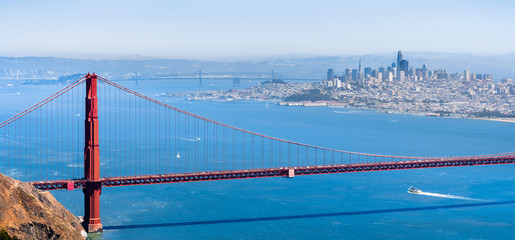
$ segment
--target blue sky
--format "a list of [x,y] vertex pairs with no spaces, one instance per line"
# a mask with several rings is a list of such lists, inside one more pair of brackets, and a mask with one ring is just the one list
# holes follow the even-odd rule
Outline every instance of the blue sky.
[[26,1],[3,1],[0,10],[0,56],[49,56],[91,58],[113,58],[134,55],[169,58],[212,59],[260,57],[291,54],[337,55],[393,52],[397,50],[470,53],[484,55],[515,53],[515,3],[506,0],[432,1],[395,0],[389,1],[372,0],[352,1],[327,0],[323,1],[264,0],[256,1],[218,1],[214,0],[166,1],[150,0],[140,1],[120,0],[100,1]]

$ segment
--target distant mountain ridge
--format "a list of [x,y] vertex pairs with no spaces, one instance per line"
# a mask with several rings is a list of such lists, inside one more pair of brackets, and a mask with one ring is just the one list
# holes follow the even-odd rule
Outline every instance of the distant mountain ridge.
[[[364,67],[371,67],[375,69],[381,66],[388,66],[396,60],[396,53],[381,53],[377,54],[330,56],[300,55],[292,55],[256,58],[245,60],[206,61],[199,60],[150,58],[143,56],[128,56],[121,59],[110,59],[102,60],[47,57],[0,57],[0,70],[36,70],[45,72],[52,71],[59,75],[71,74],[81,72],[94,72],[117,78],[132,72],[136,72],[150,76],[157,74],[180,74],[193,75],[200,70],[204,73],[224,73],[270,75],[273,70],[281,76],[292,78],[306,78],[323,79],[328,68],[333,68],[336,73],[341,73],[347,68],[357,68],[360,58]],[[421,68],[424,63],[430,70],[445,69],[449,72],[461,72],[467,69],[476,73],[490,73],[494,75],[494,79],[499,80],[505,78],[515,78],[515,53],[487,56],[480,56],[471,54],[427,52],[404,52],[404,58],[408,60],[410,67]]]

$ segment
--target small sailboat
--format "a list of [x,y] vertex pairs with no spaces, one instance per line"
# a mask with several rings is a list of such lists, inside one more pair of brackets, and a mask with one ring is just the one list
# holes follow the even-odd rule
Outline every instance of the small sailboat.
[[176,157],[178,159],[180,159],[180,155],[178,151]]

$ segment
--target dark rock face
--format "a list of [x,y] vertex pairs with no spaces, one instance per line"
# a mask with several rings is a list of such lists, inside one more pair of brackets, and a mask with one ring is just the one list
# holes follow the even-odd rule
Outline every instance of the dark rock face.
[[9,235],[17,237],[21,239],[85,239],[85,232],[77,218],[62,206],[50,193],[37,190],[30,184],[18,181],[0,174],[0,229],[5,229]]
[[56,233],[53,229],[44,224],[36,222],[31,222],[33,223],[25,223],[21,225],[19,229],[21,232],[25,232],[30,234],[34,236],[35,238],[40,239],[47,239],[51,240],[60,239],[61,235]]

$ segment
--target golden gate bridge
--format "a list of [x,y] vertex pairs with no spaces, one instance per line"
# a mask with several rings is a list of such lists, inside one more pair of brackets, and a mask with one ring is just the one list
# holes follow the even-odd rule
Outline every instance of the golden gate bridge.
[[268,136],[225,124],[179,109],[136,92],[94,74],[88,74],[40,102],[12,117],[0,123],[0,170],[6,175],[31,183],[37,188],[43,190],[75,189],[82,188],[84,193],[84,227],[89,232],[103,231],[100,216],[100,196],[102,187],[128,186],[135,185],[273,177],[293,177],[297,175],[305,175],[445,167],[508,164],[515,162],[515,152],[475,156],[443,157],[415,157],[382,155],[352,152],[309,145]]

